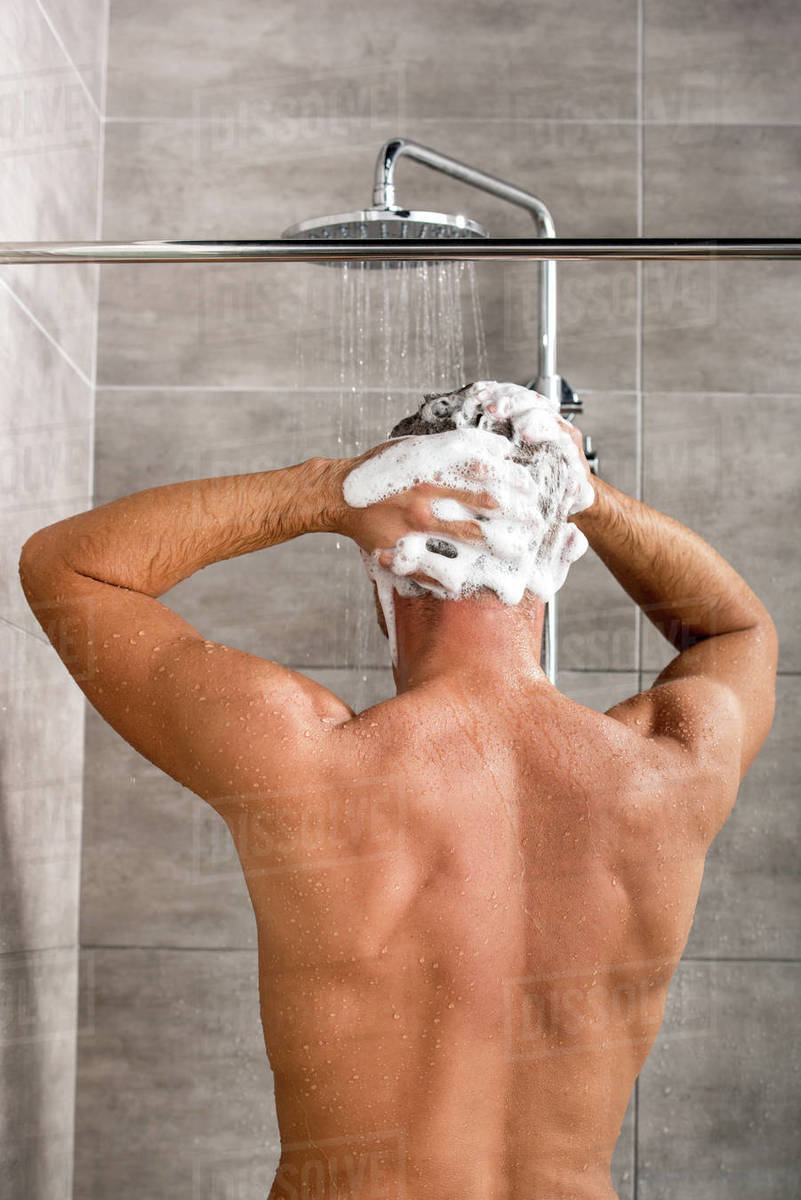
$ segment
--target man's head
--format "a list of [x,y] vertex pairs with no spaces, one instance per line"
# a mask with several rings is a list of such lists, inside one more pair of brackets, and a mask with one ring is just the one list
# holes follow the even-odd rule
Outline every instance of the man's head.
[[[447,594],[453,598],[454,578],[463,581],[456,594],[492,605],[510,604],[536,619],[542,617],[543,603],[563,582],[570,562],[587,547],[577,528],[566,523],[566,513],[585,507],[590,502],[581,486],[588,487],[578,449],[558,421],[558,409],[543,396],[514,384],[472,383],[453,393],[427,394],[417,411],[401,419],[390,432],[390,439],[407,439],[419,458],[420,437],[474,429],[499,435],[510,444],[504,451],[479,436],[475,444],[481,450],[493,449],[494,467],[517,473],[528,486],[524,513],[501,512],[513,523],[489,522],[485,528],[488,544],[479,560],[467,547],[439,539],[417,537],[417,553],[423,548],[429,564],[423,570],[443,582]],[[396,575],[404,621],[430,625],[451,601],[443,598],[442,590],[416,584],[411,578]],[[516,562],[509,542],[493,544],[489,534],[495,529],[510,531],[520,547],[521,516],[525,516],[526,540]],[[402,475],[397,455],[384,455],[382,483],[390,491],[399,488],[392,472]],[[375,596],[379,625],[388,637],[385,616],[376,587]],[[453,442],[443,441],[443,458],[454,450]],[[438,575],[436,555],[445,559]],[[405,453],[404,441],[399,441],[399,453]],[[472,436],[461,441],[472,443]]]

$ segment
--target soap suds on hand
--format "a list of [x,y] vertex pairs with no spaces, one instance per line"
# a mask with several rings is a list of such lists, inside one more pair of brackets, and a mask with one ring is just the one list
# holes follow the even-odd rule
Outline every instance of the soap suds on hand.
[[[432,514],[441,520],[474,520],[480,515],[484,543],[467,543],[440,533],[412,532],[397,541],[391,568],[381,567],[377,554],[360,551],[368,575],[375,581],[388,632],[394,666],[398,666],[393,594],[420,595],[427,590],[442,599],[459,600],[482,586],[492,589],[505,604],[518,605],[527,590],[547,603],[563,585],[570,565],[589,548],[585,535],[565,518],[592,505],[595,494],[574,441],[558,421],[559,405],[533,390],[509,383],[481,380],[455,392],[427,396],[417,412],[399,422],[389,434],[396,441],[348,473],[343,486],[344,499],[351,507],[365,507],[424,482],[492,495],[499,507],[491,509],[470,508],[452,498],[433,499]],[[426,583],[408,577],[422,571],[436,582]],[[478,460],[484,469],[480,479],[469,470]]]

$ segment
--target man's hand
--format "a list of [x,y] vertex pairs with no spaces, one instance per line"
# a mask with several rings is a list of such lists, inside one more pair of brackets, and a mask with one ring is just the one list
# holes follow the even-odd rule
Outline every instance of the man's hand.
[[[559,415],[557,419],[564,430],[568,432],[579,452],[580,460],[586,472],[587,478],[596,493],[596,477],[592,472],[584,451],[584,436],[580,429]],[[582,517],[587,510],[586,509],[576,514],[568,515],[566,519],[572,523],[576,523],[576,517]]]
[[593,484],[595,478],[590,467],[584,451],[584,438],[580,429],[571,422],[558,415],[557,419],[559,423],[571,437],[579,452],[580,459],[585,469],[589,481]]
[[[482,542],[484,537],[481,524],[499,504],[489,492],[457,489],[426,482],[363,508],[350,507],[344,500],[343,483],[348,474],[366,460],[395,444],[396,439],[371,448],[362,455],[347,459],[319,460],[319,484],[329,494],[324,506],[330,515],[329,528],[347,536],[369,554],[376,550],[384,551],[378,558],[382,566],[391,565],[392,552],[399,539],[412,532],[422,532],[467,542]],[[471,519],[459,521],[437,519],[431,511],[431,502],[436,499],[448,499],[457,501],[474,515]],[[465,474],[479,479],[486,468],[479,461],[465,467]]]

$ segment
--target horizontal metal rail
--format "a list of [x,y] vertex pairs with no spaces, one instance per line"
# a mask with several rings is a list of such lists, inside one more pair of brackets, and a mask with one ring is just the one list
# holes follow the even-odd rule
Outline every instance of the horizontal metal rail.
[[257,241],[181,241],[0,243],[0,264],[90,263],[277,262],[437,261],[582,260],[678,260],[801,259],[801,239],[662,239],[642,238],[620,239],[446,239],[366,241],[355,240]]

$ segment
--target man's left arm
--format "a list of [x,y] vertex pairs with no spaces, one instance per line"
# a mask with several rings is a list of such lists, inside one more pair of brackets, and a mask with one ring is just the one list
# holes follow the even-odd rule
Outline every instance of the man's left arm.
[[93,706],[125,740],[162,770],[218,807],[238,796],[277,787],[298,773],[292,751],[315,754],[330,728],[354,715],[345,703],[314,681],[281,665],[208,640],[156,597],[211,563],[269,547],[307,533],[339,530],[343,513],[341,481],[349,460],[312,459],[294,466],[271,471],[198,480],[147,489],[45,527],[26,540],[20,556],[20,581],[32,610],[67,667]]

